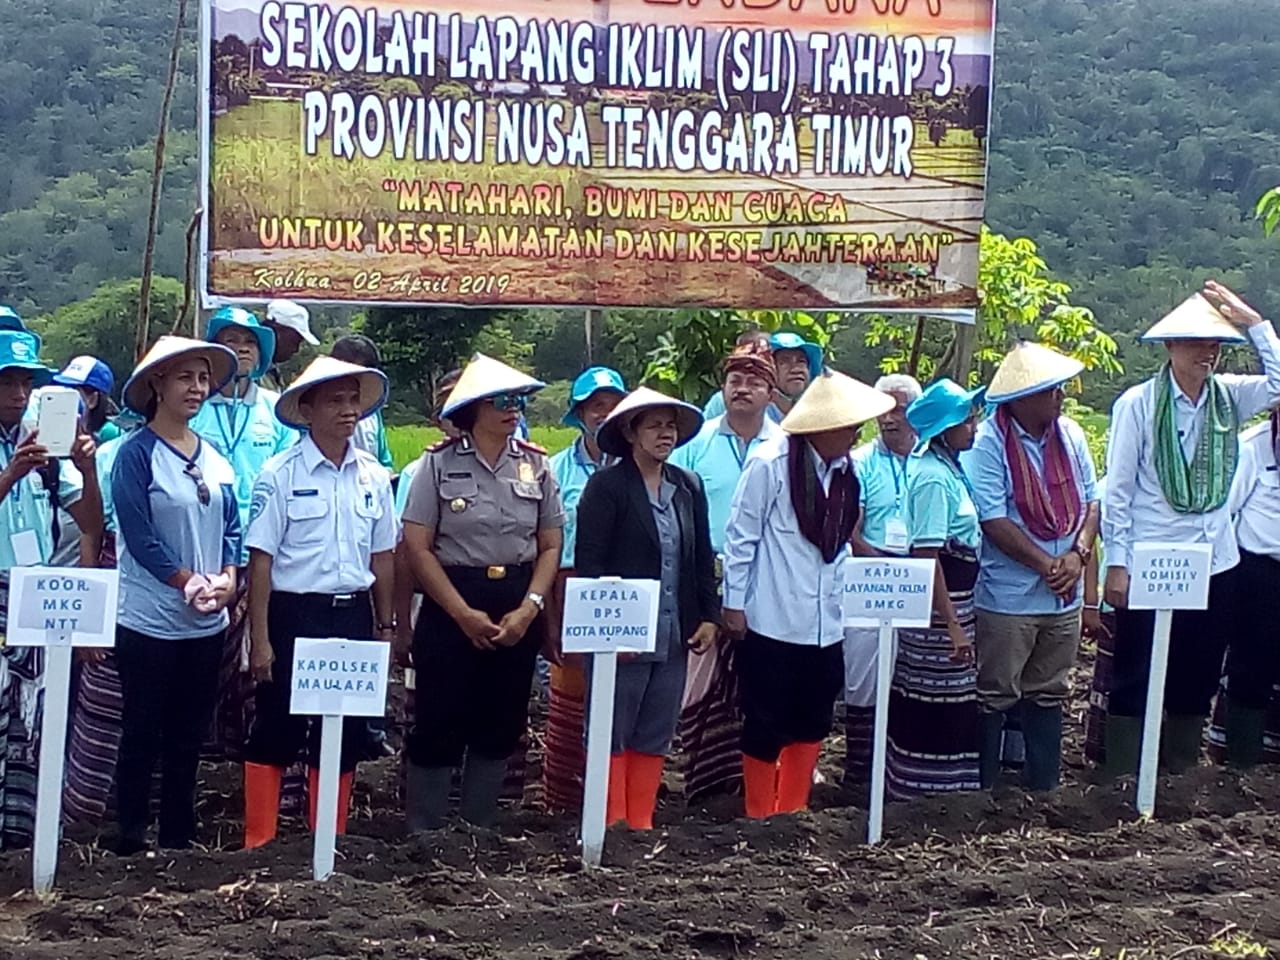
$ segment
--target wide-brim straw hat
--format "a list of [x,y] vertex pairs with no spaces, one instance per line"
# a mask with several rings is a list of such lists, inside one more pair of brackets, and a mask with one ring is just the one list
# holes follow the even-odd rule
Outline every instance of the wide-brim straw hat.
[[1238,343],[1246,340],[1244,334],[1234,326],[1200,293],[1195,293],[1148,330],[1140,339],[1145,342],[1156,342],[1174,340],[1209,340]]
[[1080,361],[1040,344],[1022,341],[1004,357],[990,384],[985,397],[987,404],[999,404],[1034,395],[1066,383],[1078,377],[1084,369],[1084,364]]
[[544,383],[516,369],[478,352],[467,365],[451,391],[440,415],[447,418],[460,409],[474,402],[505,394],[519,394],[532,393],[543,388]]
[[225,346],[178,336],[166,335],[160,337],[146,354],[125,383],[122,394],[124,405],[134,412],[145,416],[147,406],[153,395],[149,382],[149,377],[160,372],[180,358],[201,357],[207,360],[211,372],[210,393],[215,393],[223,388],[238,369],[238,360],[235,354]]
[[791,435],[807,435],[854,427],[875,419],[895,408],[897,402],[893,397],[853,378],[836,371],[825,371],[815,378],[781,423],[782,429]]
[[306,430],[310,423],[301,415],[300,404],[307,391],[320,384],[338,380],[355,379],[359,386],[360,420],[374,413],[384,405],[389,395],[389,381],[381,371],[346,362],[329,356],[317,356],[278,398],[275,409],[276,417],[287,426],[299,430]]
[[624,456],[630,451],[631,445],[624,435],[624,427],[632,422],[637,415],[648,409],[667,407],[675,409],[677,429],[677,440],[675,446],[679,447],[694,437],[702,427],[703,415],[695,406],[668,396],[647,387],[640,387],[628,394],[603,422],[597,434],[596,441],[601,451],[612,456]]
[[934,438],[969,419],[984,402],[987,390],[984,385],[968,391],[950,379],[944,378],[930,385],[919,398],[909,405],[906,412],[908,422],[918,436],[917,450],[925,449]]

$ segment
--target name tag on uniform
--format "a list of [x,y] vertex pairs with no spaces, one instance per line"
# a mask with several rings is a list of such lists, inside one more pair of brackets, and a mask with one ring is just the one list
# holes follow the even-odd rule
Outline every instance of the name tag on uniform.
[[905,523],[899,516],[894,516],[887,521],[885,529],[885,548],[893,550],[905,550],[908,546],[908,531]]
[[293,497],[315,497],[319,495],[318,489],[292,489],[290,495]]
[[34,530],[23,530],[11,534],[11,549],[16,566],[24,567],[40,565],[43,561],[38,536]]

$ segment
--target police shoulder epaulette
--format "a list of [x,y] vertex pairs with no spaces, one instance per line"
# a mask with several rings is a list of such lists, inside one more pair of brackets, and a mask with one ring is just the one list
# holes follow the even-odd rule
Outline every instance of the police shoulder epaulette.
[[454,445],[459,441],[460,437],[446,437],[427,448],[427,452],[432,453],[443,451]]
[[545,448],[539,445],[523,439],[515,438],[514,442],[518,450],[532,452],[546,457],[547,452]]

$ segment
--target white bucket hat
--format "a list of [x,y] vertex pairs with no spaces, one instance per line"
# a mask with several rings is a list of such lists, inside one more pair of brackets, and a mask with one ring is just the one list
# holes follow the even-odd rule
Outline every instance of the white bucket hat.
[[223,345],[176,336],[166,335],[160,337],[144,356],[125,384],[121,395],[125,406],[137,414],[144,415],[153,394],[148,380],[151,375],[158,373],[178,358],[195,356],[205,358],[209,364],[211,375],[210,394],[222,389],[238,369],[237,356]]
[[371,415],[384,405],[389,394],[389,381],[381,371],[346,362],[329,356],[317,356],[278,398],[275,409],[277,419],[289,427],[305,431],[310,425],[301,414],[300,403],[307,391],[319,384],[348,378],[355,379],[359,385],[360,419]]
[[600,427],[596,439],[600,450],[612,456],[624,456],[630,452],[631,446],[624,436],[624,426],[632,422],[639,413],[647,409],[666,407],[673,408],[676,413],[677,435],[676,447],[683,445],[697,434],[703,423],[703,415],[696,407],[646,387],[640,387],[628,394],[614,409]]
[[1040,344],[1023,341],[1010,351],[1002,361],[991,382],[986,395],[986,401],[991,404],[998,404],[1034,395],[1073,380],[1085,369],[1083,363]]
[[287,299],[275,299],[268,302],[265,310],[268,323],[294,330],[309,344],[313,346],[319,345],[319,341],[311,331],[309,324],[309,311],[302,305]]
[[1140,339],[1145,342],[1153,342],[1173,340],[1212,340],[1237,343],[1246,341],[1246,337],[1234,326],[1200,293],[1195,293],[1148,330]]
[[505,394],[524,394],[536,392],[544,387],[544,383],[491,357],[477,353],[467,365],[451,391],[440,415],[447,418],[461,408],[477,401]]
[[781,423],[782,429],[789,434],[800,435],[813,434],[853,427],[875,419],[896,407],[895,398],[853,378],[828,369],[815,378]]

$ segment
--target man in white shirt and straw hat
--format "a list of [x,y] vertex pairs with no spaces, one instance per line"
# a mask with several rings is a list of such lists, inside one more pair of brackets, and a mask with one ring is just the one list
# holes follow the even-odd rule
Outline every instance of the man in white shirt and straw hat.
[[731,510],[724,547],[723,629],[738,642],[743,718],[742,739],[746,813],[756,818],[806,809],[821,743],[830,732],[835,702],[843,683],[843,610],[844,567],[860,508],[858,484],[850,456],[862,424],[893,409],[895,399],[838,372],[819,375],[781,423],[787,436],[771,442],[747,461]]
[[975,590],[977,683],[980,712],[979,772],[983,789],[993,787],[999,771],[1005,715],[1017,709],[1027,750],[1022,783],[1028,790],[1051,790],[1059,784],[1063,706],[1070,692],[1069,672],[1075,660],[1080,634],[1081,578],[1098,531],[1099,517],[1096,471],[1083,429],[1063,413],[1064,385],[1080,375],[1084,364],[1039,344],[1023,342],[1006,355],[987,390],[986,400],[997,412],[979,425],[973,447],[963,458],[984,535]]
[[[1115,653],[1106,734],[1106,773],[1112,776],[1133,773],[1137,765],[1149,672],[1154,612],[1128,610],[1129,567],[1133,545],[1141,541],[1209,543],[1213,551],[1208,610],[1175,612],[1171,633],[1160,760],[1174,773],[1198,763],[1204,722],[1218,682],[1228,635],[1230,600],[1222,575],[1236,566],[1240,558],[1227,504],[1239,454],[1238,428],[1253,416],[1280,403],[1280,340],[1262,316],[1226,287],[1212,281],[1149,330],[1142,340],[1165,343],[1169,359],[1156,376],[1124,393],[1113,407],[1102,524],[1106,565],[1105,600],[1116,609]],[[1222,344],[1247,341],[1251,342],[1263,365],[1263,376],[1215,374]]]

